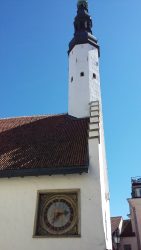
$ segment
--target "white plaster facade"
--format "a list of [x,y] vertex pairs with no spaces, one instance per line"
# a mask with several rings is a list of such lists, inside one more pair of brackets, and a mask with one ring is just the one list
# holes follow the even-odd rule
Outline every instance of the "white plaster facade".
[[[99,115],[100,119],[99,122],[100,144],[97,140],[97,145],[94,139],[89,140],[89,151],[90,155],[89,158],[91,163],[90,167],[95,169],[94,180],[96,188],[99,190],[99,194],[97,198],[97,209],[100,209],[102,213],[101,216],[101,235],[103,235],[103,239],[105,242],[105,249],[111,249],[111,226],[110,219],[109,196],[109,190],[107,170],[106,156],[105,149],[104,134],[103,123],[102,108],[101,97],[100,84],[99,63],[99,59],[98,48],[95,47],[89,44],[80,44],[75,46],[72,50],[69,55],[69,91],[68,110],[68,114],[79,118],[82,117],[96,116]],[[98,101],[100,105],[99,109],[99,113],[97,114],[95,108],[91,112],[93,114],[90,114],[90,109],[91,103]],[[96,129],[96,123],[90,125],[90,130]],[[95,166],[95,160],[93,154],[97,154],[95,157],[98,157],[97,166]],[[95,122],[97,118],[90,117],[90,122]],[[90,136],[92,136],[97,132],[92,131]],[[83,76],[80,74],[83,73]]]
[[[75,46],[72,50],[69,55],[69,90],[68,109],[68,113],[73,116],[78,118],[83,117],[88,117],[90,114],[90,109],[89,104],[94,101],[100,100],[101,99],[100,94],[100,83],[99,66],[99,62],[98,49],[95,47],[89,44],[80,44]],[[84,73],[84,76],[81,76],[81,73]]]

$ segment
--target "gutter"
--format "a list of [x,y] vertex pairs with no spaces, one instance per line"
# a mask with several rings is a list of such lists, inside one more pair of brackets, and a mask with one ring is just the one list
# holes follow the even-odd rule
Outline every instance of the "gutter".
[[79,174],[88,173],[88,166],[77,166],[75,167],[58,167],[44,168],[28,169],[4,170],[0,172],[0,178],[9,178],[18,177],[35,176],[42,176],[46,175],[50,176],[55,175],[62,175],[75,174]]

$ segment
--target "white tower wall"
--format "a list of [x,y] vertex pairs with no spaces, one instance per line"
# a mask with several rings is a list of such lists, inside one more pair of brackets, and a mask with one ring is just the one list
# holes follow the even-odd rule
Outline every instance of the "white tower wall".
[[[68,111],[69,115],[71,115],[79,118],[84,117],[88,117],[90,114],[89,110],[90,110],[89,106],[90,102],[98,100],[100,100],[100,85],[99,68],[98,49],[93,46],[89,44],[79,44],[81,45],[76,45],[72,50],[69,55],[69,98]],[[81,76],[81,73],[85,74],[83,75],[85,76]],[[96,80],[95,78],[96,75]]]
[[[99,223],[101,234],[101,239],[97,240],[100,242],[103,237],[103,245],[107,249],[112,249],[111,240],[111,230],[110,213],[109,194],[109,190],[107,168],[105,148],[104,134],[103,121],[102,109],[101,96],[100,84],[99,61],[99,52],[97,48],[87,43],[88,44],[82,44],[76,45],[71,51],[69,55],[69,93],[68,114],[78,118],[86,117],[90,117],[89,148],[90,172],[92,168],[94,172],[94,179],[95,187],[97,191],[97,202],[93,208],[95,211],[99,210],[99,215],[101,219],[100,222],[96,216],[95,220],[95,224]],[[90,113],[90,107],[95,103],[99,103],[98,113],[96,110],[96,107],[92,107]],[[97,123],[96,125],[97,118],[99,121],[99,132],[97,129]],[[99,134],[99,139],[96,138],[97,131]],[[97,243],[95,240],[94,246],[97,248]],[[103,249],[102,244],[100,249]],[[94,238],[96,236],[94,233]]]

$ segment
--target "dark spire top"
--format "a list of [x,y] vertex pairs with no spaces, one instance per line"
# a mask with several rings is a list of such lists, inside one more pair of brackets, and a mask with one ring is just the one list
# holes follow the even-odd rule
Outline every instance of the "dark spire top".
[[86,31],[91,33],[92,35],[92,29],[91,31],[92,26],[92,22],[91,18],[88,13],[88,2],[84,0],[79,0],[77,4],[77,15],[74,22],[75,33],[81,32],[85,32]]
[[88,12],[88,1],[86,0],[78,0],[77,3],[77,5],[78,9],[81,5],[82,6],[87,9]]
[[77,3],[77,14],[74,21],[74,36],[69,45],[69,49],[68,54],[72,50],[75,45],[80,44],[84,44],[88,43],[98,48],[99,51],[99,47],[97,41],[97,40],[92,34],[92,20],[90,14],[89,16],[88,7],[88,1],[86,0],[78,0]]

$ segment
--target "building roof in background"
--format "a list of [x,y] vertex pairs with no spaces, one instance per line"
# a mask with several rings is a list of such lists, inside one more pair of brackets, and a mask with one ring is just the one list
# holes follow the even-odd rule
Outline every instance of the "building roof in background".
[[122,218],[121,216],[116,216],[118,217],[111,217],[111,228],[112,234],[118,229]]
[[132,229],[132,226],[130,218],[129,220],[125,220],[123,221],[123,225],[121,235],[121,237],[131,237],[135,236],[135,234]]
[[69,114],[61,114],[63,115],[42,116],[24,117],[4,119],[0,119],[0,177],[28,176],[32,176],[48,174],[50,175],[55,174],[77,173],[88,172],[88,131],[89,119],[87,118],[78,119],[68,115]]

